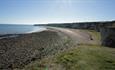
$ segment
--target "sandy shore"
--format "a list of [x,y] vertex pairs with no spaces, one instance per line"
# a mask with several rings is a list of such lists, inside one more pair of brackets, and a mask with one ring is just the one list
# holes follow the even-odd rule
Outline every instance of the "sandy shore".
[[23,34],[17,37],[7,38],[0,39],[0,68],[1,70],[6,69],[22,68],[26,65],[32,62],[33,61],[44,58],[45,57],[50,55],[54,55],[59,52],[68,49],[66,48],[70,48],[76,44],[83,43],[87,43],[91,41],[92,41],[91,38],[90,34],[89,34],[86,32],[80,31],[82,30],[72,29],[56,28],[47,28],[49,29],[39,32],[37,32],[29,34]]

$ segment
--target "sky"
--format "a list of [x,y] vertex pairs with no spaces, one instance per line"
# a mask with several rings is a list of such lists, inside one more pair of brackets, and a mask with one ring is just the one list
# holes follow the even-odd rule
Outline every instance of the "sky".
[[115,20],[115,14],[114,16],[115,10],[115,0],[0,0],[0,24],[39,24],[56,23],[62,23],[75,22],[79,22],[96,21],[108,21]]

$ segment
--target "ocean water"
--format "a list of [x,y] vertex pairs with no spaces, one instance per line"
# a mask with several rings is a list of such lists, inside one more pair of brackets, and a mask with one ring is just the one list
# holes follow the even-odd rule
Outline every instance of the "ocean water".
[[27,25],[16,25],[4,24],[0,24],[0,35],[7,34],[17,34],[30,33],[44,30],[47,28],[39,26]]

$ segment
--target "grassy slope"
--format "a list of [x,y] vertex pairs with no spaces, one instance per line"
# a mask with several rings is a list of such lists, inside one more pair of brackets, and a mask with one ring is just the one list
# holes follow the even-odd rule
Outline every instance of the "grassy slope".
[[57,57],[57,63],[62,64],[66,69],[67,70],[115,70],[115,58],[114,60],[115,56],[115,50],[114,50],[110,48],[105,48],[100,46],[100,47],[96,45],[97,46],[93,45],[81,45],[81,46],[75,49],[68,51],[70,52],[65,52],[61,54]]
[[[110,48],[101,46],[98,44],[80,44],[75,46],[77,46],[77,47],[70,49],[58,54],[59,55],[54,56],[50,57],[52,56],[43,59],[39,62],[37,61],[32,63],[24,68],[24,70],[115,70],[115,50],[114,48]],[[100,36],[98,32],[92,31],[88,31],[91,35],[93,35],[94,38],[98,41],[100,40]],[[84,30],[86,31],[88,30]]]

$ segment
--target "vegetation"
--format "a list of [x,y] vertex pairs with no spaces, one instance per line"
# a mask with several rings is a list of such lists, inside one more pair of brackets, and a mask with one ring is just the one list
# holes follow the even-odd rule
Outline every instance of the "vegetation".
[[0,68],[1,70],[3,69],[7,69],[22,68],[26,65],[32,62],[33,61],[37,60],[40,61],[40,59],[45,58],[43,57],[48,57],[50,55],[54,55],[60,51],[66,49],[64,48],[68,48],[68,47],[73,44],[71,44],[67,43],[71,40],[66,40],[68,37],[62,34],[60,34],[57,32],[49,30],[45,31],[44,31],[36,33],[28,34],[20,35],[17,37],[10,38],[6,38],[0,39]]
[[[101,47],[99,43],[95,44],[79,44],[78,47],[68,51],[64,52],[60,54],[56,57],[56,61],[57,63],[62,65],[63,67],[64,65],[65,70],[115,70],[115,58],[114,60],[115,56],[115,50],[114,48],[110,48],[102,46]],[[100,35],[99,33],[92,30],[84,30],[91,34],[96,41],[100,41]]]
[[[51,30],[47,30],[49,31],[45,31],[38,33],[29,34],[25,35],[21,35],[18,37],[2,39],[0,41],[0,60],[0,69],[7,69],[9,68],[15,70],[115,70],[115,50],[114,48],[104,47],[99,44],[100,40],[100,35],[99,33],[92,30],[81,30],[90,34],[93,39],[92,41],[96,42],[98,43],[92,44],[94,43],[83,44],[85,43],[74,44],[74,43],[71,38],[62,33],[57,31],[58,32]],[[24,69],[21,69],[22,68]]]
[[94,37],[94,39],[97,39],[95,40],[100,42],[101,38],[100,32],[96,32],[95,30],[83,30],[86,31]]
[[114,60],[115,56],[114,57],[115,53],[115,49],[105,47],[94,45],[79,45],[79,47],[75,49],[65,52],[61,54],[57,57],[57,63],[61,64],[62,65],[67,69],[65,70],[115,70],[115,58]]
[[63,52],[53,57],[45,58],[40,61],[41,62],[36,61],[24,68],[26,69],[23,70],[46,70],[44,69],[51,70],[115,70],[115,49],[110,48],[101,46],[93,45],[79,45],[79,47],[69,50]]
[[[111,48],[102,46],[101,47],[99,43],[97,44],[85,44],[79,43],[81,44],[75,45],[77,46],[70,49],[69,47],[69,49],[57,54],[58,55],[52,56],[50,56],[39,61],[36,61],[26,66],[23,70],[46,70],[44,69],[49,70],[115,70],[115,49],[113,48]],[[97,32],[90,30],[92,31],[88,30],[84,30],[86,31],[92,35],[93,35],[94,38],[98,41],[100,41],[100,34]]]

